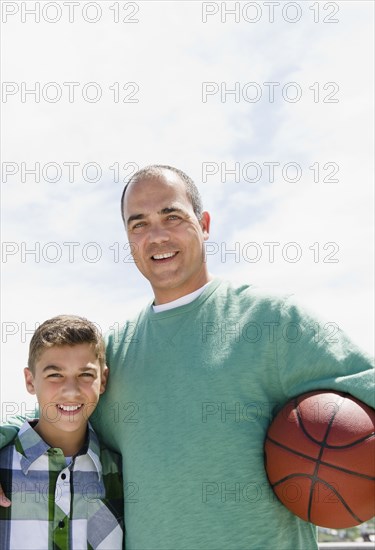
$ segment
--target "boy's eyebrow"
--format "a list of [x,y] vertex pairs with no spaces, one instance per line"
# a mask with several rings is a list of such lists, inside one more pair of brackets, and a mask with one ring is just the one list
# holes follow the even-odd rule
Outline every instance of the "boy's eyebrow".
[[97,364],[95,367],[94,367],[87,365],[86,366],[80,367],[79,370],[82,371],[89,371],[87,370],[96,371],[98,366]]
[[45,372],[49,370],[53,370],[60,371],[62,370],[62,368],[55,365],[47,365],[47,366],[43,368],[43,372]]
[[[47,372],[50,370],[56,371],[60,371],[64,370],[64,368],[54,365],[46,365],[48,366],[44,367],[42,372]],[[98,370],[94,367],[92,367],[88,365],[84,366],[79,368],[80,371],[87,371],[89,370],[94,371]]]
[[[186,214],[182,208],[172,206],[170,207],[166,207],[156,213],[160,214],[158,215],[162,215],[169,214],[175,212],[183,214]],[[139,214],[135,214],[128,217],[127,223],[129,226],[129,223],[135,220],[138,220],[146,218],[148,216],[145,214],[141,213]]]

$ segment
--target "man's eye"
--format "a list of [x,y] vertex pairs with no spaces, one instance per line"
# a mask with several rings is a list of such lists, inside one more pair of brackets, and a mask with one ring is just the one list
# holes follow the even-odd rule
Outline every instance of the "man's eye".
[[94,376],[93,374],[89,372],[84,372],[86,373],[82,373],[81,376],[84,377],[89,377],[93,378]]
[[134,232],[140,232],[145,226],[145,222],[138,222],[131,227],[131,231]]
[[62,377],[62,375],[58,373],[54,373],[50,374],[46,377],[51,378],[58,378]]

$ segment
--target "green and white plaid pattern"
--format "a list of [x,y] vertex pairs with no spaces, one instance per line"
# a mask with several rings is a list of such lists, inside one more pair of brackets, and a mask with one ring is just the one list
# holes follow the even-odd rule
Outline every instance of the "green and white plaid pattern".
[[25,421],[13,443],[0,451],[0,476],[6,495],[13,501],[10,508],[0,508],[0,550],[66,550],[101,549],[114,550],[123,548],[123,487],[121,471],[121,457],[106,449],[101,449],[94,430],[89,426],[87,442],[85,448],[72,461],[68,467],[61,449],[49,447],[32,428],[29,423]]

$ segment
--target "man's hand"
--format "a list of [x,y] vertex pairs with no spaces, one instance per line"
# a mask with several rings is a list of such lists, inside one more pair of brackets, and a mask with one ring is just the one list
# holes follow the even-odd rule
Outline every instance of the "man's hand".
[[11,501],[6,497],[2,489],[2,487],[0,484],[0,506],[4,507],[8,507],[11,505]]

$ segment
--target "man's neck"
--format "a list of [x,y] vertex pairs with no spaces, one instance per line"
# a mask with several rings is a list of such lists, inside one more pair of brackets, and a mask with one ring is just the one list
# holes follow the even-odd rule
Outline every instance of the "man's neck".
[[203,291],[210,282],[208,282],[203,286],[196,290],[190,293],[170,302],[164,303],[166,304],[153,305],[153,309],[155,313],[160,313],[158,312],[166,311],[173,308],[188,304],[198,298]]
[[188,285],[183,288],[176,289],[160,290],[154,288],[154,305],[156,306],[165,305],[171,303],[191,294],[201,289],[214,278],[211,274],[207,274],[199,280],[196,284]]

